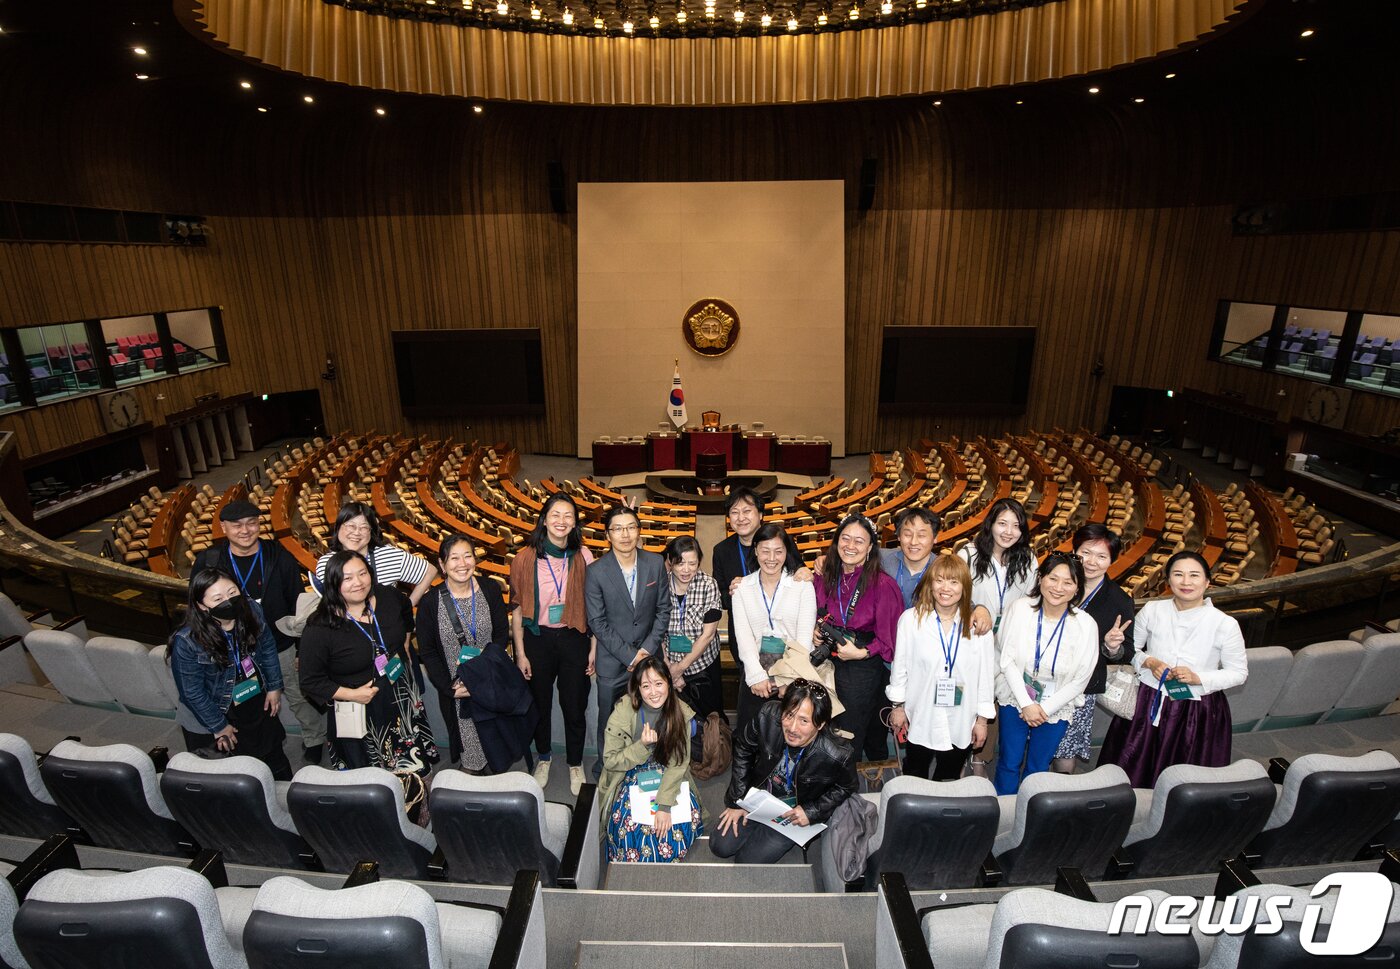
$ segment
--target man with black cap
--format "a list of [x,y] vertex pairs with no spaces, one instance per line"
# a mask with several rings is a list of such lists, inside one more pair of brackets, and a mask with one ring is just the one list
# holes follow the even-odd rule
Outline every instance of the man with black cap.
[[227,542],[209,547],[196,556],[191,575],[205,568],[220,568],[232,575],[244,594],[259,602],[277,643],[284,684],[284,696],[301,726],[305,761],[320,764],[326,739],[325,715],[317,711],[302,695],[295,664],[297,640],[278,629],[278,620],[294,614],[297,601],[303,589],[303,580],[297,562],[277,541],[259,539],[259,509],[251,503],[240,499],[225,504],[218,514]]

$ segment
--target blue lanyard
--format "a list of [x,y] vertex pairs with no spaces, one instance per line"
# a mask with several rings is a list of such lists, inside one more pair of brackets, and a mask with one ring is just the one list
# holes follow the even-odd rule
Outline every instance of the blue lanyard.
[[1154,693],[1152,704],[1150,710],[1149,723],[1155,723],[1164,693],[1165,683],[1170,673],[1170,668],[1166,668],[1162,673],[1157,687]]
[[850,619],[859,590],[860,577],[859,573],[851,573],[856,578],[855,587],[848,599],[844,594],[845,577],[838,578],[838,609],[842,618],[842,623],[845,628],[850,628]]
[[373,637],[366,631],[361,623],[352,619],[351,624],[369,640],[371,644],[379,653],[387,654],[387,648],[376,615],[372,609],[369,609],[370,615],[375,631],[375,636]]
[[[1047,651],[1051,642],[1055,643],[1055,651],[1053,656],[1050,677],[1054,678],[1061,644],[1063,639],[1064,624],[1069,612],[1068,607],[1062,614],[1046,644]],[[1037,624],[1035,654],[1035,675],[1039,675],[1041,666],[1042,650],[1041,646],[1043,609],[1037,610]]]
[[1010,586],[1009,571],[1009,565],[1007,569],[1007,578],[1004,583],[997,571],[997,565],[994,559],[990,562],[990,568],[998,591],[999,603],[998,616],[1004,611],[1004,601],[1006,592]]
[[775,593],[770,603],[762,584],[762,577],[760,576],[759,586],[761,595],[763,599],[768,620],[768,629],[775,632],[772,616],[772,611],[775,605],[781,590],[781,576],[780,576],[778,585],[775,589]]
[[951,649],[949,641],[944,641],[941,617],[935,614],[938,625],[938,631],[940,643],[948,670],[951,677],[960,647],[960,621],[954,621],[952,626]]
[[897,582],[906,577],[912,580],[915,587],[925,574],[931,563],[932,555],[926,561],[925,565],[917,575],[913,575],[907,570],[903,553],[901,552],[898,559],[896,580]]
[[688,593],[688,588],[686,593],[678,594],[674,592],[674,585],[671,590],[678,602],[678,609],[677,611],[684,623],[685,613],[685,606]]
[[736,541],[736,546],[740,563],[742,576],[747,576],[749,572],[746,559],[744,554],[742,541]]
[[[471,600],[471,611],[469,625],[472,642],[474,645],[477,635],[476,612],[476,596],[473,591],[470,596]],[[454,597],[450,597],[459,617],[465,623],[467,623],[467,617],[462,612],[459,601]],[[377,629],[377,619],[376,621],[376,631]]]
[[236,639],[231,632],[224,630],[223,634],[229,647],[233,665],[237,673],[241,673],[241,652],[237,644]]
[[624,573],[624,577],[628,587],[629,596],[635,604],[635,588],[638,568],[636,563],[630,574]]
[[1104,576],[1091,592],[1081,601],[1079,608],[1084,609],[1100,591],[1106,581],[1106,576]]
[[231,567],[240,588],[244,593],[248,595],[248,582],[252,577],[254,566],[256,567],[259,575],[259,592],[265,592],[265,574],[263,561],[261,541],[259,541],[254,565],[250,566],[246,576],[241,572],[231,549],[227,550]]
[[[564,602],[563,585],[553,569],[550,557],[546,556],[545,560],[547,568],[556,590],[556,596],[560,602]],[[565,580],[567,580],[569,563],[566,556]]]
[[782,764],[780,768],[784,772],[785,788],[795,796],[796,792],[794,784],[795,773],[800,762],[804,755],[807,748],[803,747],[795,758],[790,757],[790,751],[785,748]]

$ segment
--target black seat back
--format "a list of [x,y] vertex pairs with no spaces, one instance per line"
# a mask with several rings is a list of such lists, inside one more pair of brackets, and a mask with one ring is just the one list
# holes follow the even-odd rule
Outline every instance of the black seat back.
[[[1304,951],[1301,944],[1301,924],[1297,922],[1284,922],[1282,930],[1272,935],[1250,933],[1242,940],[1238,965],[1242,967],[1257,966],[1273,969],[1314,969],[1320,965],[1333,969],[1370,969],[1377,965],[1394,965],[1400,962],[1400,923],[1387,923],[1377,944],[1365,953],[1356,956],[1312,955]],[[1323,933],[1319,927],[1318,936],[1323,938]]]
[[65,812],[34,797],[26,781],[22,765],[16,756],[8,751],[0,750],[0,834],[43,840],[56,833],[66,833],[78,826]]
[[40,765],[40,773],[47,789],[58,806],[80,824],[96,845],[121,850],[189,857],[197,852],[198,844],[178,823],[155,814],[146,801],[139,772],[132,764],[113,761],[91,761],[56,757],[51,754]]
[[211,969],[198,910],[186,900],[173,898],[148,898],[117,902],[82,903],[25,901],[15,919],[15,934],[18,945],[32,969],[132,969],[136,967],[180,967],[184,969]]
[[999,816],[998,803],[994,797],[936,797],[901,792],[888,799],[882,843],[867,867],[867,888],[873,890],[882,871],[897,871],[902,873],[910,890],[972,887],[977,884],[983,862],[991,851],[996,837]]
[[327,871],[349,873],[361,859],[377,860],[383,877],[418,879],[427,877],[430,852],[405,838],[398,825],[403,808],[388,788],[377,784],[327,785],[293,782],[288,794],[288,809],[300,834],[318,855]]
[[1161,827],[1154,837],[1126,846],[1124,850],[1134,864],[1133,873],[1135,877],[1202,873],[1217,870],[1222,860],[1236,857],[1262,830],[1274,805],[1276,794],[1273,782],[1267,776],[1225,783],[1185,783],[1173,787],[1167,796],[1166,810]]
[[1006,885],[1054,884],[1058,867],[1076,867],[1087,872],[1103,872],[1111,856],[1122,844],[1132,823],[1135,801],[1131,787],[1125,783],[1110,787],[1081,790],[1043,791],[1029,798],[1024,834],[1020,844],[1004,853],[998,859],[1004,872]]
[[1280,827],[1261,833],[1250,846],[1250,851],[1261,855],[1260,867],[1302,866],[1353,860],[1364,846],[1400,814],[1400,769],[1370,771],[1317,771],[1301,781],[1292,817]]
[[243,938],[245,955],[250,969],[303,969],[307,967],[325,966],[337,969],[417,969],[429,965],[428,941],[423,925],[415,919],[403,916],[386,916],[377,918],[343,919],[294,917],[254,910],[246,924]]
[[544,847],[540,837],[538,800],[528,791],[465,791],[439,787],[430,792],[429,803],[434,835],[448,865],[449,880],[494,885],[511,885],[520,870],[539,870],[545,885],[555,886],[560,862]]
[[257,778],[242,773],[215,774],[168,769],[161,775],[160,787],[167,806],[175,817],[205,848],[220,850],[227,862],[270,867],[301,867],[300,854],[311,850],[297,833],[282,830],[273,824],[268,812],[263,789]]
[[[1130,967],[1134,969],[1197,969],[1201,957],[1196,943],[1190,935],[1174,936],[1152,934],[1141,936],[1125,935],[1111,936],[1103,932],[1032,923],[1014,925],[1004,935],[999,966],[1003,969],[1060,969],[1067,966],[1083,969]],[[1269,963],[1247,963],[1263,966]]]

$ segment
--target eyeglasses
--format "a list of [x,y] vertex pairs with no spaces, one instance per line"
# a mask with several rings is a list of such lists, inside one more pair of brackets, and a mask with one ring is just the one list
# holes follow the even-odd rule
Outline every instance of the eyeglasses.
[[631,524],[629,525],[615,525],[608,528],[607,530],[609,534],[625,534],[638,532],[640,529],[638,524]]
[[804,678],[795,678],[789,685],[790,690],[794,688],[806,690],[809,696],[816,698],[825,698],[829,696],[829,692],[825,686],[819,682],[808,680]]

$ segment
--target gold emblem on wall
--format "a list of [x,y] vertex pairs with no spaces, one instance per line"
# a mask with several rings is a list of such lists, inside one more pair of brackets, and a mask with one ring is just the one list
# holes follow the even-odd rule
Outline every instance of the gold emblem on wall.
[[737,313],[731,305],[720,299],[702,299],[693,304],[685,313],[682,324],[683,337],[690,348],[701,355],[712,357],[723,355],[738,342],[740,323]]

